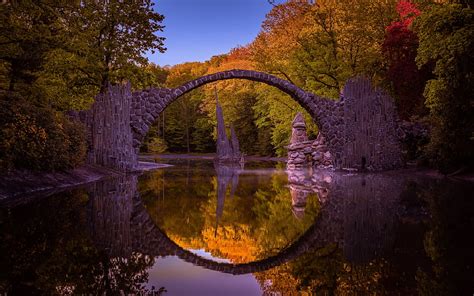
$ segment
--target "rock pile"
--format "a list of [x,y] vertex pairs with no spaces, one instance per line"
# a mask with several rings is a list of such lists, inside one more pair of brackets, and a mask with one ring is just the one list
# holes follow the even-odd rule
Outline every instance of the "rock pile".
[[312,158],[312,165],[313,167],[322,168],[332,168],[333,166],[333,159],[328,147],[325,143],[325,138],[319,133],[316,139],[312,144],[311,146],[312,150],[311,154]]
[[325,138],[319,133],[316,140],[312,141],[308,140],[306,129],[306,124],[303,116],[301,113],[297,113],[292,123],[292,134],[289,147],[287,145],[288,153],[287,169],[292,170],[299,169],[310,165],[310,166],[318,168],[333,168],[333,158],[325,142]]

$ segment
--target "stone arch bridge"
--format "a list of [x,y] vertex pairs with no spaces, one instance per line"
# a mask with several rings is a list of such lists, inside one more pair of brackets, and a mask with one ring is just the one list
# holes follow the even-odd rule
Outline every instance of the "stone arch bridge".
[[302,106],[312,117],[326,140],[326,144],[334,158],[333,162],[336,168],[366,168],[370,170],[380,170],[393,169],[402,166],[401,154],[399,144],[400,130],[392,99],[378,89],[373,89],[369,81],[360,77],[348,81],[343,91],[344,97],[337,101],[317,96],[298,87],[288,81],[266,73],[248,70],[230,70],[204,76],[173,89],[163,88],[153,88],[132,93],[129,86],[111,86],[106,94],[98,95],[92,109],[77,115],[88,127],[91,143],[88,159],[89,163],[111,167],[123,171],[135,170],[137,166],[136,156],[147,132],[160,113],[181,96],[197,88],[212,82],[230,79],[244,79],[264,83],[275,87],[287,94]]

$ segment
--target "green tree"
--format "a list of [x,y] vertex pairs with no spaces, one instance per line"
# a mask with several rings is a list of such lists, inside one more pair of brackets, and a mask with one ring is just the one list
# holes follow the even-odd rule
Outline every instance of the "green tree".
[[99,91],[104,91],[108,84],[122,83],[131,80],[133,88],[149,86],[157,82],[149,79],[156,76],[149,73],[157,70],[149,66],[145,53],[149,51],[164,51],[164,38],[157,35],[164,28],[161,24],[164,17],[153,10],[153,4],[150,0],[134,1],[95,1],[83,0],[77,5],[73,5],[64,15],[61,24],[61,40],[63,45],[49,52],[40,83],[47,92],[52,104],[59,109],[82,109],[87,107]]
[[462,167],[472,167],[474,163],[474,105],[473,95],[474,91],[474,64],[473,60],[474,44],[474,9],[465,6],[453,4],[437,5],[422,15],[416,23],[416,28],[419,38],[419,45],[417,59],[418,65],[422,66],[433,61],[435,65],[433,73],[435,78],[428,81],[424,93],[426,104],[430,111],[432,126],[431,138],[427,150],[428,155],[434,165],[444,173],[448,173]]
[[99,1],[93,0],[83,0],[80,6],[72,15],[72,32],[79,34],[72,36],[70,46],[77,50],[76,54],[86,59],[87,65],[84,71],[96,76],[102,90],[111,82],[119,82],[123,80],[128,80],[128,74],[139,65],[143,66],[147,64],[147,58],[143,55],[148,51],[155,51],[164,52],[164,38],[154,34],[164,29],[161,23],[164,17],[153,10],[153,3],[149,0],[133,1],[103,0]]
[[11,92],[19,92],[23,95],[38,98],[40,95],[40,90],[35,87],[35,83],[39,76],[39,73],[45,65],[48,52],[61,45],[61,24],[65,11],[69,7],[66,1],[54,0],[49,0],[31,1],[27,0],[25,1],[8,1],[0,6],[0,60],[2,79],[2,90],[7,90]]
[[306,2],[293,0],[275,6],[269,14],[263,24],[263,30],[252,44],[254,60],[258,69],[279,75],[288,79],[298,86],[327,97],[338,98],[341,90],[347,78],[361,74],[377,78],[381,71],[383,60],[380,48],[384,38],[386,27],[395,16],[395,7],[396,1],[370,1],[366,0],[348,1],[318,1],[314,6]]
[[[5,114],[0,122],[0,148],[0,166],[12,169],[16,167],[40,169],[64,169],[81,163],[85,145],[82,129],[57,112],[74,109],[83,109],[88,107],[97,93],[104,90],[109,83],[121,83],[127,80],[132,81],[134,88],[151,86],[164,81],[167,72],[158,67],[148,64],[145,52],[157,50],[163,53],[163,38],[155,34],[163,29],[162,22],[163,16],[153,11],[153,4],[150,0],[134,1],[102,0],[65,1],[61,0],[26,0],[22,1],[8,1],[0,5],[0,104],[7,107],[1,110]],[[52,159],[50,153],[55,155]]]
[[[173,102],[164,112],[163,116],[165,116],[164,137],[170,151],[174,151],[188,152],[195,151],[203,152],[213,148],[208,145],[212,143],[211,132],[212,129],[208,123],[207,114],[201,107],[204,93],[202,89],[198,89],[180,97],[177,101]],[[196,63],[186,63],[174,66],[169,71],[166,82],[166,87],[177,87],[187,82],[197,78],[205,74],[207,70],[207,65],[202,63],[194,62]]]

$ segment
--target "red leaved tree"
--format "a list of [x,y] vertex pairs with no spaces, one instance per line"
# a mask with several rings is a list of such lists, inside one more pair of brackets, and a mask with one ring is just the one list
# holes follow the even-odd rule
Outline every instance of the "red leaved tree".
[[429,68],[418,69],[415,60],[417,54],[418,40],[416,33],[411,30],[411,26],[415,18],[422,14],[415,4],[408,1],[399,1],[396,8],[399,15],[399,20],[392,22],[386,29],[386,34],[384,42],[382,46],[382,50],[387,62],[387,69],[386,78],[390,83],[393,89],[396,99],[397,106],[399,114],[402,119],[408,119],[414,115],[424,115],[427,111],[424,105],[423,92],[425,84],[429,76]]

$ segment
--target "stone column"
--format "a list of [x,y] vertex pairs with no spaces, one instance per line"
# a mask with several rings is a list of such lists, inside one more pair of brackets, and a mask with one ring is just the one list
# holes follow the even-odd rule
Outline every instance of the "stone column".
[[88,123],[90,131],[90,149],[88,153],[87,161],[89,164],[102,166],[124,172],[137,170],[138,164],[137,155],[133,145],[133,137],[130,122],[131,93],[129,84],[125,85],[109,86],[106,93],[98,95],[89,113],[90,119]]
[[227,161],[232,160],[232,155],[233,155],[231,143],[230,143],[225,129],[225,125],[224,121],[222,108],[219,103],[217,97],[217,91],[216,94],[216,106],[217,128],[217,141],[216,145],[217,155],[217,159],[220,161]]
[[233,124],[230,125],[231,139],[231,143],[233,155],[232,157],[234,161],[239,161],[241,157],[240,147],[239,143]]

